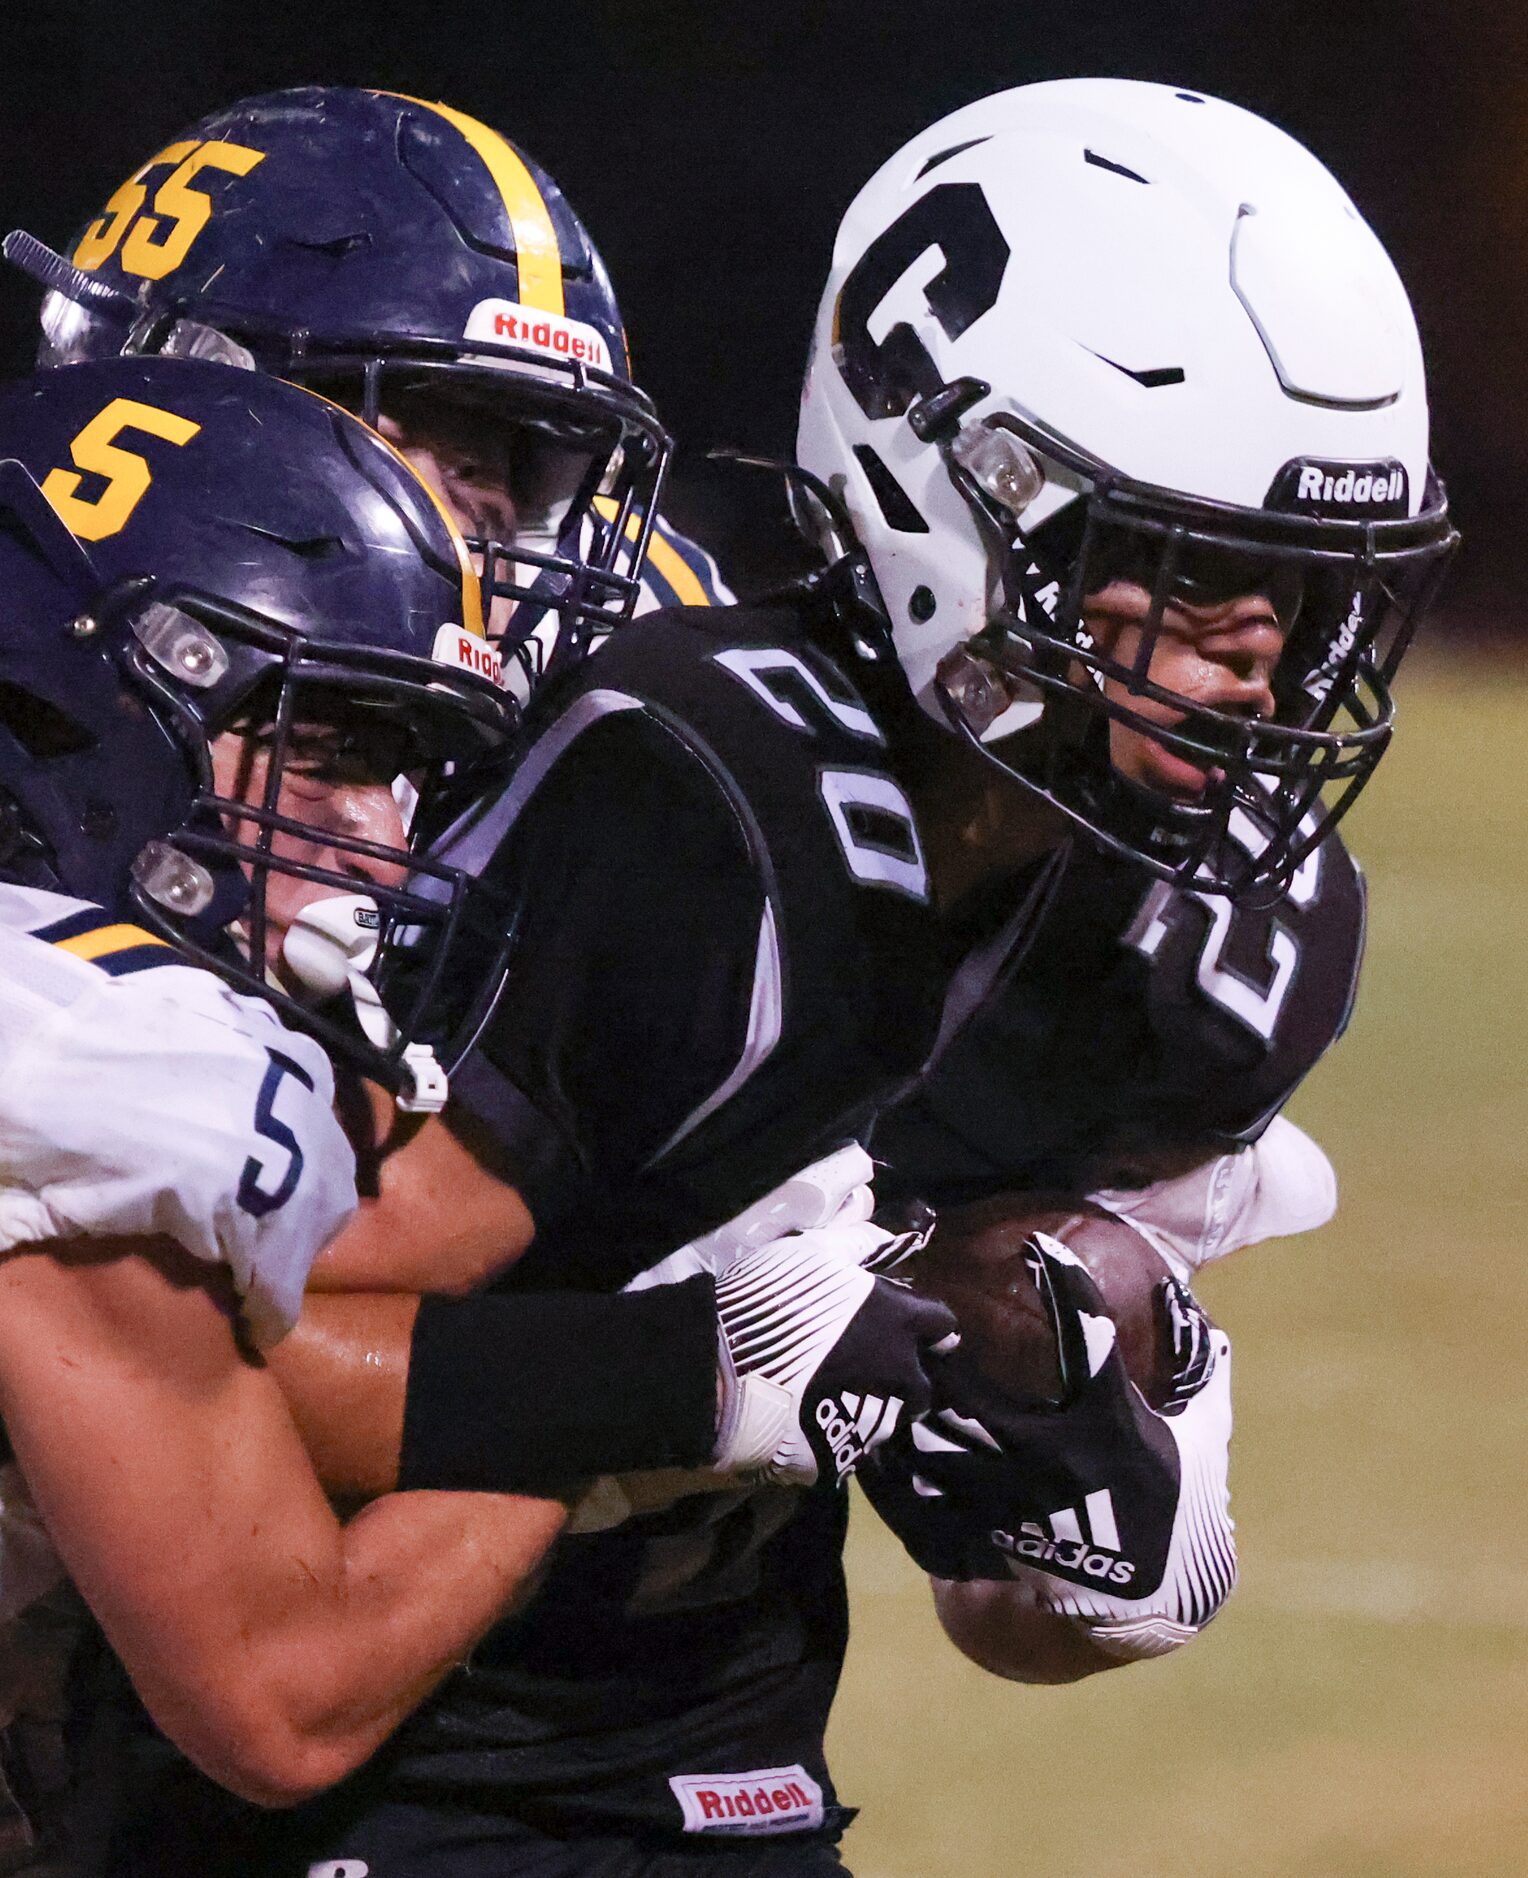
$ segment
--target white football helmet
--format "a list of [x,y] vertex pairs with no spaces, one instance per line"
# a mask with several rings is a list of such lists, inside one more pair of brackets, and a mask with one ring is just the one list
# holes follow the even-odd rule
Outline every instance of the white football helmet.
[[[1172,87],[1113,79],[1052,81],[999,93],[947,116],[900,150],[859,193],[840,226],[802,397],[798,459],[846,512],[875,576],[902,669],[924,706],[1105,841],[1167,877],[1238,894],[1281,884],[1351,802],[1389,741],[1392,673],[1455,540],[1431,467],[1420,342],[1406,292],[1378,240],[1325,167],[1284,133],[1237,107]],[[1286,634],[1271,719],[1200,706],[1148,677],[1164,605],[1176,598],[1208,603],[1245,593],[1268,594]],[[1123,779],[1108,762],[1110,720],[1138,728],[1209,777],[1203,795],[1186,801]],[[1082,624],[1083,597],[1122,577],[1152,595],[1140,649],[1127,666],[1110,659]]]

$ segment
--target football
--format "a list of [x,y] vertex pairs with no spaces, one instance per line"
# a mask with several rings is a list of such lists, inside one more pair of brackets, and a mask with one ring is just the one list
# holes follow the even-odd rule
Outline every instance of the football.
[[1151,1406],[1159,1409],[1168,1398],[1174,1370],[1171,1337],[1159,1293],[1170,1268],[1137,1230],[1097,1207],[1069,1196],[1011,1192],[940,1212],[928,1245],[897,1272],[921,1292],[945,1303],[957,1316],[966,1350],[980,1371],[1019,1403],[1032,1405],[1055,1400],[1061,1388],[1056,1343],[1048,1312],[1025,1256],[1025,1242],[1032,1233],[1042,1231],[1066,1243],[1089,1271],[1116,1326],[1120,1351],[1130,1376]]

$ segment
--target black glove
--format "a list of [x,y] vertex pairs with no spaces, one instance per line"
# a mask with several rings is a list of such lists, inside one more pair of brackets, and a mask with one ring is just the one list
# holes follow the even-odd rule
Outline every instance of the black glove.
[[807,1486],[821,1479],[840,1485],[868,1453],[931,1404],[930,1369],[959,1339],[954,1317],[945,1307],[862,1268],[892,1236],[866,1221],[797,1233],[735,1260],[716,1280],[716,1303],[721,1338],[723,1405],[715,1465],[750,1479]]
[[1006,1579],[1013,1560],[1077,1585],[1134,1600],[1148,1597],[1160,1587],[1169,1562],[1184,1470],[1180,1434],[1223,1447],[1230,1431],[1228,1398],[1222,1431],[1179,1416],[1207,1384],[1215,1367],[1215,1334],[1188,1290],[1169,1279],[1160,1294],[1178,1360],[1172,1412],[1162,1416],[1150,1409],[1126,1373],[1113,1326],[1091,1277],[1065,1245],[1037,1233],[1028,1242],[1029,1263],[1048,1308],[1056,1340],[1063,1386],[1056,1406],[1018,1408],[959,1351],[941,1370],[939,1406],[879,1449],[858,1475],[869,1499],[923,1569],[945,1579]]

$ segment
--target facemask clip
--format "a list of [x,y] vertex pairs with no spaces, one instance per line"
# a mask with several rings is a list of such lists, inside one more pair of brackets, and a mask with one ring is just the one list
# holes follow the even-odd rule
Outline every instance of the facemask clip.
[[1045,486],[1045,476],[1029,449],[1011,432],[982,423],[960,429],[949,444],[949,454],[992,501],[1016,519],[1035,501]]
[[396,1095],[396,1106],[403,1113],[437,1114],[445,1106],[449,1093],[447,1076],[436,1059],[430,1046],[422,1043],[411,1043],[404,1049],[403,1062],[410,1079],[410,1086]]
[[205,911],[214,898],[215,886],[212,875],[203,865],[166,842],[149,841],[133,860],[130,869],[132,879],[147,897],[170,912],[185,918],[195,917]]

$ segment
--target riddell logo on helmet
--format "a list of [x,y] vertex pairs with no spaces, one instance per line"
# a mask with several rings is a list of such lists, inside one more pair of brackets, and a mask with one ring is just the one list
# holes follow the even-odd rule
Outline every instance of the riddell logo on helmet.
[[503,683],[502,664],[498,651],[482,637],[453,624],[445,624],[438,629],[433,646],[433,660],[482,676],[500,687]]
[[683,1811],[685,1832],[753,1835],[815,1829],[824,1821],[822,1787],[798,1764],[743,1773],[673,1776],[668,1782]]
[[1330,693],[1337,674],[1349,660],[1363,627],[1363,598],[1355,593],[1347,616],[1317,669],[1307,676],[1302,687],[1308,696],[1318,702],[1324,701]]
[[516,303],[500,299],[489,299],[476,304],[468,319],[464,336],[470,340],[488,340],[545,354],[560,359],[579,362],[605,372],[611,371],[610,352],[597,328],[562,315],[533,312]]
[[1297,500],[1341,505],[1392,502],[1401,495],[1404,487],[1404,471],[1398,466],[1387,475],[1349,471],[1337,476],[1327,473],[1319,465],[1308,465],[1301,469]]
[[1282,467],[1269,492],[1266,507],[1282,511],[1309,511],[1336,517],[1361,513],[1379,520],[1405,517],[1409,506],[1409,486],[1406,468],[1394,458],[1365,463],[1346,463],[1297,458]]

